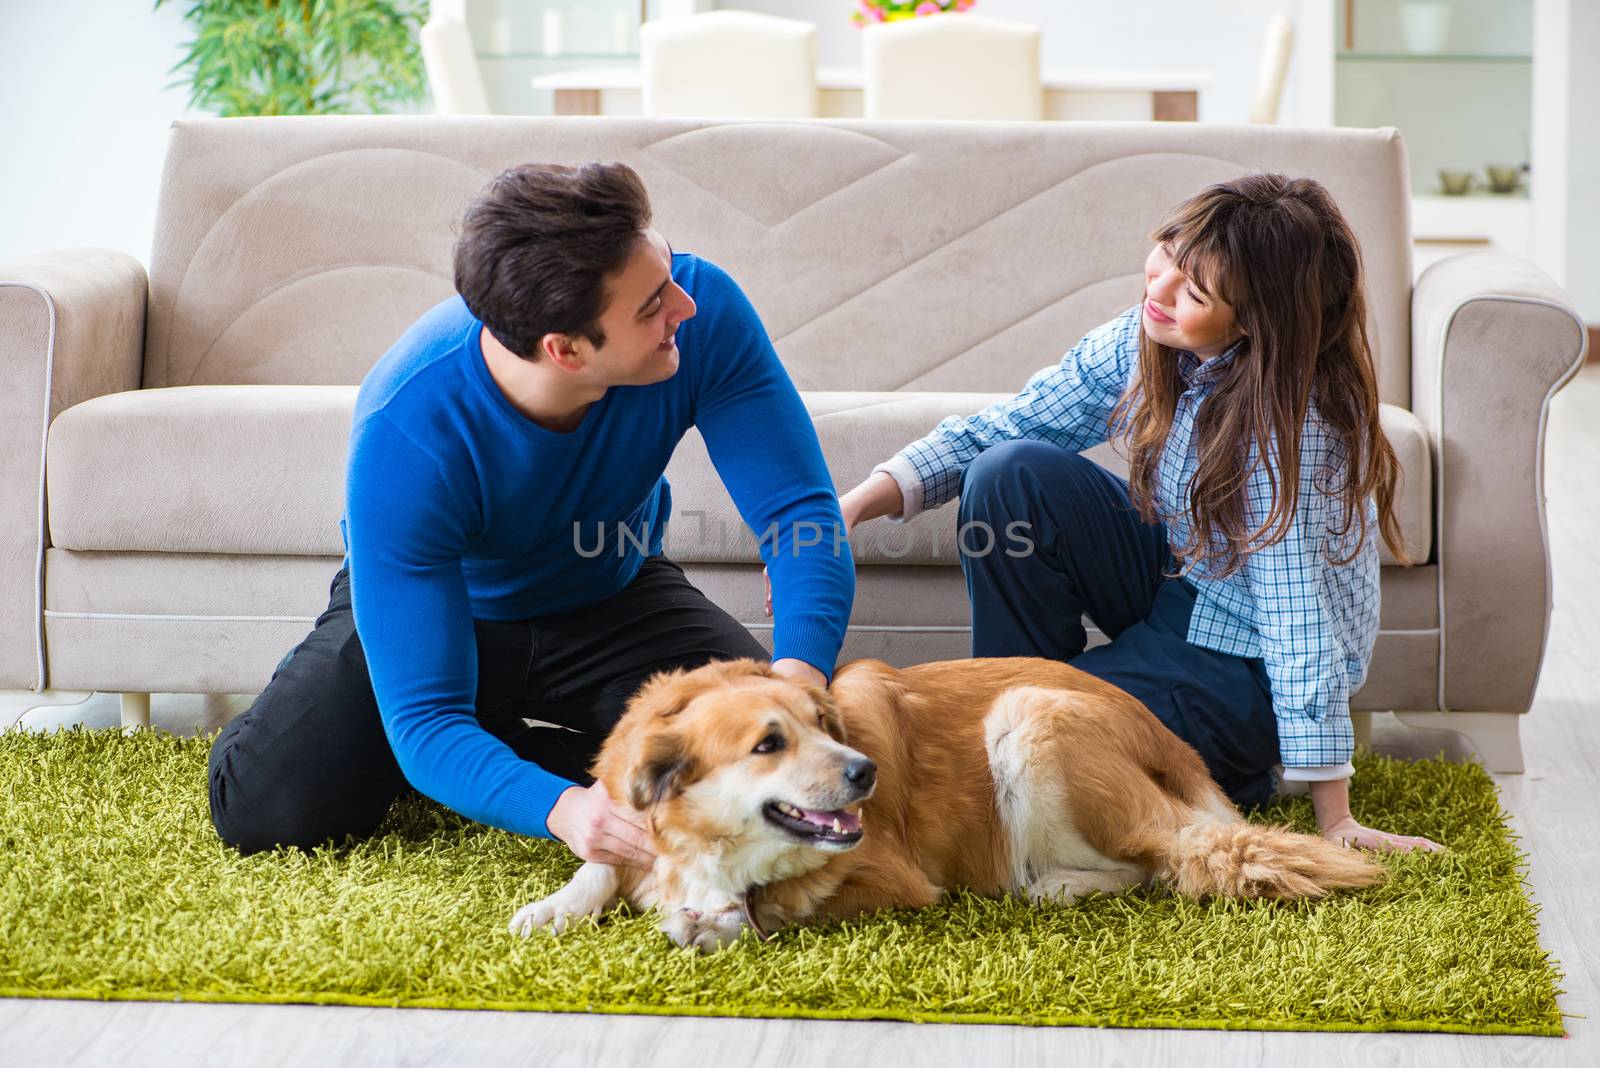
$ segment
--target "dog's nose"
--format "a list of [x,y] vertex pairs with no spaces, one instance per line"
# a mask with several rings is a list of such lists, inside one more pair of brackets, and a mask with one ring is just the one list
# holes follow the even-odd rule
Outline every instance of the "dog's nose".
[[852,786],[864,791],[871,789],[875,782],[876,766],[870,759],[864,757],[848,763],[844,768],[843,773],[845,778]]

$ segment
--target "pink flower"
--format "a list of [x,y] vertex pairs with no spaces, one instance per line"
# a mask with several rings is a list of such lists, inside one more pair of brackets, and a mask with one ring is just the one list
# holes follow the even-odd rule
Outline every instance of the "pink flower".
[[976,0],[956,0],[955,6],[955,10],[959,12],[963,12],[968,10],[974,6]]
[[850,22],[858,29],[863,28],[870,23],[886,21],[885,10],[879,5],[883,0],[858,0],[858,11],[851,13]]
[[920,17],[939,14],[943,12],[943,8],[932,0],[925,0],[915,8],[915,15]]

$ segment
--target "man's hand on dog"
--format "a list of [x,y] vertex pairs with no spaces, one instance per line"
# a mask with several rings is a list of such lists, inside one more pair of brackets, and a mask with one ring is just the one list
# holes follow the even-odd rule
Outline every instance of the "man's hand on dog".
[[656,857],[649,833],[643,824],[641,814],[627,806],[611,801],[602,783],[597,782],[588,788],[572,786],[561,794],[546,821],[551,832],[583,860],[607,864],[625,864],[649,870],[653,865]]
[[[784,658],[772,662],[773,671],[778,675],[827,689],[828,679],[821,671],[801,660],[790,658]],[[766,584],[766,614],[769,618],[773,614],[770,575],[765,567],[763,573]]]
[[828,679],[822,672],[804,661],[792,658],[784,658],[773,661],[771,666],[773,673],[781,677],[827,689]]

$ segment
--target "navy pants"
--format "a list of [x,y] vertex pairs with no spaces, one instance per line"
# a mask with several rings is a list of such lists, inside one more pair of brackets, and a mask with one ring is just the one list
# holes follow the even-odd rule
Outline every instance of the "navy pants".
[[[1175,734],[1197,749],[1214,778],[1235,803],[1245,808],[1265,803],[1272,794],[1271,768],[1278,760],[1277,731],[1264,662],[1211,651],[1186,641],[1196,590],[1187,580],[1171,577],[1177,569],[1164,525],[1144,523],[1131,503],[1127,483],[1080,455],[1041,441],[1015,441],[984,450],[964,471],[960,501],[961,559],[972,609],[974,657],[1036,656],[1065,661],[1136,696]],[[1085,613],[1111,641],[1086,652]]]

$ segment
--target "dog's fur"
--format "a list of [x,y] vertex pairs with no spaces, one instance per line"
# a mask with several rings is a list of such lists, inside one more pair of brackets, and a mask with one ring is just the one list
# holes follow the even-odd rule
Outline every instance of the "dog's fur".
[[[1064,664],[1042,659],[999,658],[935,663],[904,669],[865,659],[843,667],[828,692],[777,677],[764,665],[747,659],[658,675],[639,691],[600,753],[593,770],[613,798],[626,800],[646,816],[659,857],[652,871],[586,862],[566,888],[517,912],[511,931],[564,930],[576,918],[599,915],[620,900],[666,913],[662,928],[678,944],[713,950],[735,941],[752,914],[761,928],[935,902],[948,887],[1067,901],[1094,891],[1114,892],[1158,878],[1189,897],[1298,898],[1380,883],[1387,870],[1367,857],[1317,837],[1245,822],[1195,753],[1128,693]],[[768,808],[773,801],[812,811],[811,819],[786,819]],[[863,755],[876,765],[876,786],[868,780]]]

